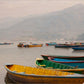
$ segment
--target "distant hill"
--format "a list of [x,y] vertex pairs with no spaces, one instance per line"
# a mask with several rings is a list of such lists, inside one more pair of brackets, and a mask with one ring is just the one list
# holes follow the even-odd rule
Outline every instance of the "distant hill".
[[51,13],[44,15],[39,16],[30,18],[27,18],[21,21],[19,21],[15,24],[8,28],[3,30],[4,29],[0,30],[0,39],[36,39],[40,40],[44,39],[48,40],[59,39],[64,39],[67,40],[65,39],[69,40],[69,39],[73,40],[78,38],[76,37],[82,33],[84,33],[84,5],[80,4],[79,4],[77,5],[76,5],[72,7],[64,9],[64,10]]

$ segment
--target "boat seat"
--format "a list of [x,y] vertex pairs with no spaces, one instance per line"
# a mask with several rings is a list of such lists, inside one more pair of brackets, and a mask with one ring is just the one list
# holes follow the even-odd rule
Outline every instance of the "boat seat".
[[59,65],[61,65],[57,63],[56,66],[57,69],[59,69]]
[[68,66],[64,66],[64,69],[69,69]]
[[46,63],[47,67],[51,66],[51,65],[50,61],[49,63]]
[[62,65],[59,64],[59,67],[57,68],[62,69]]
[[70,69],[69,65],[67,68],[68,69]]
[[56,64],[54,62],[53,64],[53,68],[56,68]]
[[45,65],[39,65],[42,66],[47,66]]
[[63,69],[63,65],[60,65],[60,69]]

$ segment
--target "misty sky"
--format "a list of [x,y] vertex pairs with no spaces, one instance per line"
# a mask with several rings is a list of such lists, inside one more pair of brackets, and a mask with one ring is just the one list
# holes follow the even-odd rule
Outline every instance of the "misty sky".
[[82,0],[0,0],[0,20],[1,18],[14,17],[14,18],[28,16],[33,16],[37,15],[44,14],[51,12],[62,10],[65,8],[70,7],[77,4],[84,4],[84,1]]

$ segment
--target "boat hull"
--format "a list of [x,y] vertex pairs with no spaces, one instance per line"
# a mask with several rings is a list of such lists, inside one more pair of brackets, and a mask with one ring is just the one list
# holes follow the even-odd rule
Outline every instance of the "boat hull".
[[81,68],[84,68],[84,63],[62,63],[70,66]]
[[0,45],[10,45],[14,43],[12,43],[0,43]]
[[46,46],[53,46],[57,44],[58,43],[52,42],[50,43],[46,43]]
[[20,44],[16,46],[21,47],[29,47],[27,48],[34,47],[42,47],[43,45],[43,44],[31,45],[20,45]]
[[27,47],[42,47],[44,45],[42,44],[39,44],[35,45],[30,45]]
[[84,47],[75,47],[71,49],[78,50],[84,50]]
[[[56,59],[49,58],[49,60],[57,63],[63,63],[63,64],[75,67],[80,68],[84,68],[84,61],[79,61],[69,60],[56,58]],[[62,62],[62,60],[63,60],[63,61]]]
[[7,71],[9,79],[10,79],[15,82],[18,83],[46,83],[44,84],[49,83],[47,84],[51,83],[50,84],[56,83],[57,84],[66,84],[64,83],[69,84],[74,84],[74,82],[77,84],[82,84],[84,81],[84,76],[79,74],[72,73],[66,72],[57,71],[52,69],[45,69],[41,68],[43,69],[39,68],[24,66],[20,65],[10,64],[11,65],[6,65],[5,67]]
[[68,48],[79,47],[79,45],[55,45],[55,48]]
[[39,68],[45,68],[57,70],[62,71],[71,72],[75,73],[84,74],[84,69],[81,69],[67,65],[60,63],[56,63],[48,60],[36,59],[36,66]]
[[53,55],[40,55],[46,60],[50,60],[48,59],[49,57],[56,58],[66,59],[75,60],[84,60],[84,56],[65,56]]
[[74,84],[75,81],[75,84],[83,84],[84,80],[84,77],[52,77],[38,76],[20,76],[17,74],[13,74],[8,72],[8,76],[13,82],[20,83],[45,83],[46,84],[46,83],[50,84],[54,83],[59,84],[66,84],[64,83],[69,84]]

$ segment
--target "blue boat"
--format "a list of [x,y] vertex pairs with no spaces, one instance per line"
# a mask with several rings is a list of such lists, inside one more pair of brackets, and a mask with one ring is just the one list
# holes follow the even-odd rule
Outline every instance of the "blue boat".
[[49,42],[51,43],[46,43],[47,46],[53,46],[57,44],[56,42]]
[[75,47],[71,49],[78,50],[84,50],[84,47]]
[[14,43],[12,43],[0,43],[0,45],[10,45]]
[[77,60],[71,60],[58,58],[51,58],[50,56],[49,60],[57,63],[62,63],[67,65],[72,66],[79,68],[84,68],[84,61],[79,60],[81,61]]
[[68,48],[79,47],[79,45],[71,45],[61,44],[57,44],[56,43],[55,48]]

